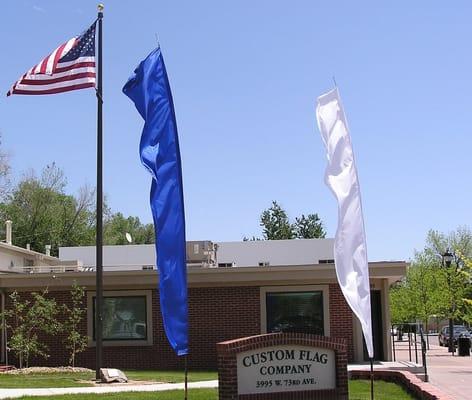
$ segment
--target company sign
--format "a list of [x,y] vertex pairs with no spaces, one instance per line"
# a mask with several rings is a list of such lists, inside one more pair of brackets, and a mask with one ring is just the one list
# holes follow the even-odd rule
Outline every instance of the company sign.
[[336,389],[335,351],[329,349],[316,347],[296,345],[269,346],[236,354],[238,394],[249,394],[302,391],[329,389]]

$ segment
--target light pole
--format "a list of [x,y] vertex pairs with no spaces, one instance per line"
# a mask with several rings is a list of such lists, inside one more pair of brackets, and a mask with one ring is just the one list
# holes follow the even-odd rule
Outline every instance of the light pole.
[[[449,248],[442,256],[443,260],[443,265],[446,269],[447,279],[449,294],[451,293],[451,273],[450,269],[453,258],[453,254],[449,252]],[[448,351],[454,354],[454,344],[453,342],[454,332],[453,318],[454,306],[453,302],[450,306],[449,329],[449,347]]]

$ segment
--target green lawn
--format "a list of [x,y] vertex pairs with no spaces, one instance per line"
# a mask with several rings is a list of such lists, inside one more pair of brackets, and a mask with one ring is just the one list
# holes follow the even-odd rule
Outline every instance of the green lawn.
[[[43,396],[35,397],[31,396],[21,397],[20,400],[34,400],[38,399],[63,400],[94,400],[98,399],[103,400],[174,400],[176,399],[181,400],[184,398],[182,390],[174,390],[173,391],[155,392],[125,392],[121,393],[99,394],[101,395],[93,394],[67,395],[51,396]],[[218,396],[218,393],[216,389],[190,389],[188,395],[189,400],[217,400]]]
[[[0,388],[27,388],[66,387],[93,386],[91,381],[95,378],[95,373],[49,373],[39,374],[0,374]],[[166,371],[146,370],[142,371],[134,370],[125,370],[124,372],[130,380],[136,380],[172,383],[184,381],[184,375],[182,371]],[[212,380],[217,379],[217,373],[205,371],[191,371],[188,378],[189,382]],[[89,383],[82,381],[90,381]]]
[[[156,381],[160,382],[175,383],[184,381],[184,371],[167,371],[145,370],[125,370],[124,372],[127,377],[131,380]],[[218,380],[218,375],[216,371],[189,371],[188,380],[190,382],[213,380]]]
[[[375,400],[410,400],[415,398],[405,391],[402,387],[392,383],[376,380],[374,383],[374,396]],[[349,400],[370,400],[370,381],[366,380],[349,380]]]
[[[104,394],[99,395],[93,394],[68,395],[54,396],[53,400],[93,400],[98,397],[102,400],[179,400],[183,399],[183,391],[177,389],[176,391],[156,392],[140,392],[142,393],[131,392]],[[376,400],[410,400],[414,398],[408,394],[400,387],[394,384],[381,381],[375,381],[374,386],[374,395]],[[349,400],[370,400],[370,382],[363,380],[355,380],[349,382]],[[189,389],[189,400],[216,400],[218,396],[217,389]],[[28,396],[20,398],[24,400],[31,400],[53,398],[50,396],[42,397],[32,397]]]
[[[30,388],[63,387],[93,386],[91,382],[94,378],[94,373],[47,373],[42,374],[15,375],[7,374],[0,374],[0,388]],[[106,394],[99,395],[100,399],[108,400],[146,400],[150,399],[167,400],[183,398],[182,391],[168,391],[166,392],[134,392]],[[152,381],[172,383],[183,382],[184,376],[182,371],[162,371],[148,370],[142,371],[128,370],[124,373],[132,380]],[[375,400],[409,400],[414,399],[400,386],[382,381],[374,381]],[[370,381],[364,380],[351,380],[349,384],[349,400],[370,400]],[[191,389],[189,396],[191,400],[208,400],[217,399],[217,389]],[[189,381],[191,382],[217,379],[217,373],[213,371],[194,371],[189,373]],[[81,400],[91,400],[97,398],[96,394],[88,395],[70,395],[54,396],[54,400],[68,399]],[[24,397],[21,399],[45,399],[51,396],[44,397]]]
[[80,382],[83,380],[87,381],[94,378],[94,373],[79,373],[75,372],[73,373],[45,373],[41,374],[37,373],[33,374],[6,374],[0,373],[0,388],[49,388],[54,387],[58,388],[63,387],[71,387],[92,386],[92,383]]

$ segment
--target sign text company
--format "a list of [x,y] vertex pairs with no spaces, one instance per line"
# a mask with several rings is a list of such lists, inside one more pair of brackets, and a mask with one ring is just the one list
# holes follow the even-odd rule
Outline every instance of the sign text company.
[[334,351],[330,349],[296,345],[283,345],[256,349],[237,354],[238,394],[255,394],[259,393],[332,389],[336,388],[335,355]]

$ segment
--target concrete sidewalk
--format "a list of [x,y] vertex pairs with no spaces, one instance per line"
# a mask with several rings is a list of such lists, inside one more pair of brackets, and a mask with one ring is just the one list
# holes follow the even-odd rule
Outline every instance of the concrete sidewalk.
[[[0,389],[0,399],[9,399],[18,398],[24,396],[50,396],[64,394],[88,394],[93,393],[98,394],[124,392],[149,392],[173,390],[184,390],[184,383],[170,384],[165,383],[161,384],[126,385],[125,384],[89,387],[52,388],[20,389]],[[199,388],[214,388],[218,387],[218,380],[213,380],[211,381],[205,381],[188,383],[188,387],[192,389]]]
[[[429,349],[427,352],[427,370],[429,378],[429,382],[451,397],[456,400],[468,400],[472,399],[472,357],[460,357],[456,355],[452,356],[446,347],[440,347],[438,344],[437,335],[429,336]],[[410,362],[410,354],[408,340],[405,334],[405,340],[401,342],[395,342],[396,350],[396,358],[397,362],[405,364],[407,370],[414,373],[423,380],[424,378],[424,370],[421,359],[421,350],[418,345],[418,359],[419,365],[415,363],[416,357],[413,344],[412,349],[411,358],[412,362]]]

